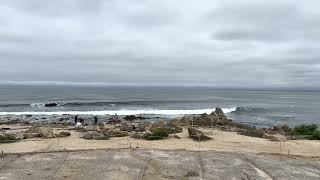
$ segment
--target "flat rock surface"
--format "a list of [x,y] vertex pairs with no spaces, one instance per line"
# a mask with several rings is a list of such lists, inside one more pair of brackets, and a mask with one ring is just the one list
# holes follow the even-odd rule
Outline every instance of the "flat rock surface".
[[64,152],[38,153],[32,153],[13,155],[0,155],[0,179],[28,179],[32,180],[41,179],[131,179],[150,179],[154,180],[159,179],[258,179],[320,179],[319,161],[280,156],[230,153],[216,152],[210,151],[202,152],[179,150],[170,151],[162,150],[126,149],[114,149],[112,150],[91,150]]

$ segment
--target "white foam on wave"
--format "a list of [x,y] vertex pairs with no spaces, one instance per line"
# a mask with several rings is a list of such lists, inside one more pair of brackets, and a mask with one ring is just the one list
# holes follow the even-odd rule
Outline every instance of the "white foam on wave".
[[32,107],[44,107],[46,105],[43,103],[33,103],[29,105]]
[[[79,114],[80,115],[112,115],[116,114],[121,115],[137,115],[141,114],[160,115],[186,115],[201,114],[206,113],[208,114],[215,110],[215,108],[211,109],[205,109],[185,110],[156,110],[152,109],[136,110],[120,110],[100,111],[63,111],[43,112],[0,112],[0,115],[52,115],[61,115],[66,114],[75,115]],[[233,111],[237,108],[223,108],[221,109],[225,112],[223,113],[229,113]]]

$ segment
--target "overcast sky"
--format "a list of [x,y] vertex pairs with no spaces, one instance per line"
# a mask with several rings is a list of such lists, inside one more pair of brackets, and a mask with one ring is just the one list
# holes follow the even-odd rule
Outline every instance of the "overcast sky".
[[50,82],[60,84],[64,82],[82,83],[126,85],[181,85],[265,87],[302,87],[307,86],[320,87],[320,0],[303,1],[299,0],[203,0],[199,1],[175,0],[68,0],[64,1],[32,0],[25,1],[17,0],[0,0],[0,83],[43,83]]

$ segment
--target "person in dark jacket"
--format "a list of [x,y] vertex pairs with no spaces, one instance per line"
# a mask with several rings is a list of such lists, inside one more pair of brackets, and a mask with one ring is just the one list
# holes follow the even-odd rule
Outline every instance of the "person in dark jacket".
[[94,125],[96,125],[98,121],[98,117],[96,115],[94,118]]
[[78,115],[76,115],[74,119],[75,124],[77,124],[78,120]]

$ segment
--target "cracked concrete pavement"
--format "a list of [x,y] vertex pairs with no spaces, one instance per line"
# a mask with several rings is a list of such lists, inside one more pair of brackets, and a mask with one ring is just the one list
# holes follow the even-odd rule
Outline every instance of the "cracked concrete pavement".
[[24,179],[28,180],[47,179],[113,179],[130,179],[134,180],[147,179],[157,180],[158,179],[258,179],[309,179],[320,180],[320,164],[319,160],[301,159],[292,157],[282,156],[255,154],[246,154],[222,152],[206,151],[164,150],[126,149],[110,149],[108,150],[89,150],[41,153],[9,154],[0,155],[0,179]]

